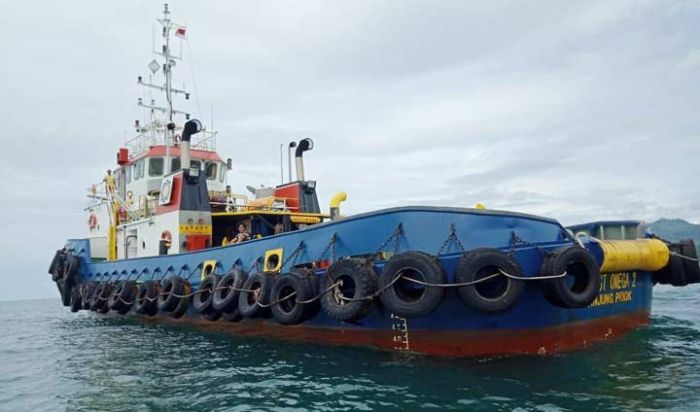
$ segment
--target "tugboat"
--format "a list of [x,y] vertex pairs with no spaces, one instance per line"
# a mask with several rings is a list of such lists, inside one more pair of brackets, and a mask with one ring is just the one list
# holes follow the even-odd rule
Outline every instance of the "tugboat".
[[700,270],[693,241],[668,242],[648,233],[638,221],[597,222],[566,228],[554,219],[520,213],[474,208],[410,206],[380,210],[353,216],[342,216],[339,209],[347,194],[336,193],[326,214],[319,205],[315,181],[305,178],[303,155],[314,147],[310,138],[295,143],[296,180],[273,187],[250,188],[251,196],[233,193],[228,183],[231,159],[225,161],[216,151],[216,133],[174,106],[176,97],[190,98],[189,92],[172,86],[176,57],[172,45],[186,34],[186,27],[172,22],[167,4],[160,20],[162,43],[150,65],[151,77],[137,77],[138,84],[165,97],[163,107],[139,97],[138,104],[148,112],[148,120],[134,123],[136,135],[118,150],[114,172],[88,188],[87,235],[69,240],[55,254],[48,271],[56,283],[63,304],[72,311],[88,310],[103,314],[211,324],[237,334],[322,343],[371,346],[387,350],[445,356],[486,356],[516,354],[547,354],[584,347],[619,336],[649,322],[653,286],[657,283],[679,286],[700,282]]

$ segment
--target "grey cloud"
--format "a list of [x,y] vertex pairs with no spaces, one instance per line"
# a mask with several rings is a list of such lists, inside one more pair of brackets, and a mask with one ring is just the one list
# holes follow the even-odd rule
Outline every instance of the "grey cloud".
[[[696,184],[700,143],[698,115],[700,53],[697,44],[700,7],[697,2],[599,1],[564,4],[556,1],[491,3],[397,1],[309,2],[208,2],[203,5],[171,0],[174,16],[188,23],[190,48],[182,49],[197,75],[196,91],[189,65],[180,66],[177,81],[197,92],[194,100],[180,104],[208,123],[213,102],[221,156],[234,158],[233,190],[245,193],[245,185],[274,184],[279,180],[279,144],[303,137],[313,137],[317,147],[307,155],[307,175],[317,180],[322,204],[341,189],[350,195],[342,210],[350,214],[393,205],[418,204],[471,206],[480,201],[490,207],[547,215],[569,223],[605,218],[637,218],[680,217],[700,221],[700,187]],[[32,296],[54,295],[43,271],[52,251],[68,237],[82,235],[85,187],[100,179],[140,111],[133,106],[138,95],[135,78],[147,71],[153,21],[161,4],[130,0],[113,3],[68,0],[56,3],[26,1],[5,6],[0,22],[3,57],[0,108],[5,132],[0,135],[3,151],[0,188],[0,215],[32,217],[4,224],[0,259],[13,262],[21,255],[24,261],[6,270],[30,272],[25,280],[42,286]],[[0,299],[27,296],[4,270],[5,290],[0,290]],[[27,257],[27,244],[37,252]]]

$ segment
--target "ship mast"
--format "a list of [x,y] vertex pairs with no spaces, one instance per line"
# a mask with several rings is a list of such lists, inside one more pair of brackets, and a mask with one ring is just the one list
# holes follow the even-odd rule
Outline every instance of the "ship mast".
[[[161,27],[162,45],[157,49],[154,40],[153,49],[154,59],[147,65],[152,74],[146,82],[142,76],[138,76],[137,83],[143,87],[157,90],[164,94],[165,102],[164,106],[158,106],[155,99],[151,99],[149,103],[144,103],[143,98],[138,99],[137,105],[150,111],[150,121],[143,126],[137,119],[135,126],[138,135],[134,138],[127,142],[127,146],[132,146],[134,155],[143,151],[156,144],[164,144],[166,149],[164,172],[169,174],[171,166],[171,146],[175,143],[177,131],[182,128],[176,124],[176,115],[184,115],[185,120],[189,120],[191,114],[174,109],[174,95],[184,95],[185,99],[189,101],[190,93],[185,90],[173,87],[173,69],[176,65],[176,61],[182,61],[182,55],[176,55],[171,48],[173,36],[184,38],[186,27],[171,20],[168,4],[166,3],[161,17],[156,19]],[[152,77],[162,70],[164,82],[160,84],[154,83]],[[166,119],[160,120],[157,113],[162,113]]]

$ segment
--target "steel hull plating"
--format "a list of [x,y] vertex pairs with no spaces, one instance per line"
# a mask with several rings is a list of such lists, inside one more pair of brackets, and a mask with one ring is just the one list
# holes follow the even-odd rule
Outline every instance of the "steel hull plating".
[[[525,290],[515,306],[502,314],[485,314],[468,308],[460,299],[455,288],[450,288],[437,308],[424,317],[413,319],[399,318],[376,302],[370,314],[356,322],[342,322],[331,319],[321,309],[312,318],[299,325],[290,326],[280,325],[273,319],[245,319],[238,322],[206,321],[190,308],[185,318],[175,321],[162,314],[146,319],[193,323],[212,329],[230,331],[235,334],[264,336],[298,341],[369,346],[390,350],[422,353],[444,356],[485,356],[511,354],[545,354],[585,347],[592,343],[616,337],[648,322],[652,296],[652,275],[646,271],[603,275],[599,298],[589,307],[582,309],[563,309],[549,303],[542,295],[538,280],[526,281]],[[461,209],[421,208],[402,208],[381,211],[225,248],[215,248],[193,253],[105,262],[90,262],[88,244],[82,240],[68,241],[68,249],[82,258],[80,281],[158,280],[177,275],[189,278],[195,290],[199,285],[202,261],[216,260],[218,269],[223,274],[236,264],[250,272],[260,270],[261,258],[270,249],[283,249],[283,273],[297,265],[336,259],[346,256],[379,256],[413,250],[423,251],[436,257],[449,282],[453,282],[457,264],[463,251],[483,247],[498,248],[513,255],[527,276],[537,276],[545,253],[574,243],[557,221],[537,217],[510,213]],[[599,262],[602,257],[595,243],[584,245]],[[378,274],[383,270],[384,260],[374,257],[374,267]],[[455,237],[448,237],[453,229]]]

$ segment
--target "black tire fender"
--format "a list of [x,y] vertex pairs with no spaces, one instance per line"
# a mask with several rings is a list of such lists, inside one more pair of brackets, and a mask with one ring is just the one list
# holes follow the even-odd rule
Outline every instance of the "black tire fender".
[[391,257],[386,264],[382,273],[379,277],[380,299],[384,307],[397,316],[408,318],[418,318],[426,316],[434,310],[444,298],[445,289],[441,287],[422,286],[405,278],[410,278],[422,282],[433,284],[444,284],[446,279],[442,268],[428,255],[421,252],[409,251]]
[[66,285],[71,287],[77,284],[77,280],[78,270],[80,263],[80,259],[72,254],[67,254],[63,268],[63,272],[61,276],[65,286]]
[[71,297],[72,293],[72,288],[70,285],[66,285],[62,278],[56,281],[56,282],[61,298],[61,302],[63,306],[68,307],[70,306]]
[[674,254],[681,254],[681,244],[677,243],[672,243],[667,246],[672,253],[669,257],[668,263],[661,269],[653,273],[653,280],[661,284],[669,284],[675,286],[684,286],[687,284],[685,272],[685,266],[682,258]]
[[[317,298],[321,292],[320,277],[313,269],[303,268],[294,268],[291,272],[297,275],[301,279],[303,280],[308,287],[308,294],[309,298],[304,300],[310,300],[313,298]],[[311,302],[304,304],[304,319],[309,319],[314,317],[320,309],[320,299],[316,299]]]
[[225,313],[229,313],[238,312],[238,308],[240,291],[247,280],[247,274],[243,271],[239,269],[233,269],[220,280],[214,293],[212,299],[212,304],[215,310]]
[[50,264],[49,268],[48,273],[52,275],[52,280],[54,281],[58,280],[61,276],[63,271],[63,266],[66,257],[66,253],[64,249],[60,249],[56,251],[56,252]]
[[222,278],[222,276],[211,274],[206,276],[204,280],[201,282],[197,292],[193,297],[193,305],[195,310],[209,320],[217,320],[220,316],[220,311],[217,311],[213,306],[213,296],[219,283]]
[[96,312],[104,314],[109,311],[108,301],[112,290],[114,286],[112,283],[106,281],[99,284],[98,291],[96,301]]
[[169,313],[171,317],[177,319],[182,317],[186,313],[189,306],[191,300],[191,296],[187,296],[191,294],[192,290],[191,284],[185,280],[181,280],[181,287],[182,293],[177,294],[183,297],[176,297],[177,303],[174,309]]
[[269,312],[268,308],[261,307],[258,303],[265,305],[269,303],[270,299],[270,293],[275,279],[269,274],[265,272],[257,272],[248,278],[242,287],[243,291],[239,294],[239,303],[238,307],[241,315],[248,318],[264,316]]
[[683,264],[684,280],[686,284],[694,284],[700,282],[700,266],[697,260],[697,250],[694,241],[691,239],[680,239],[680,253],[684,257],[671,256],[682,260]]
[[180,277],[176,276],[165,279],[159,290],[160,290],[158,300],[158,310],[162,312],[173,312],[181,300],[178,296],[184,296],[184,280]]
[[129,312],[134,303],[137,288],[135,282],[127,280],[123,280],[118,282],[112,291],[109,298],[108,305],[109,309],[117,312],[123,315]]
[[333,319],[341,321],[354,321],[365,317],[372,309],[374,305],[373,300],[369,298],[377,291],[377,276],[373,268],[362,259],[353,258],[339,260],[331,265],[321,281],[321,290],[324,292],[337,283],[338,287],[323,294],[320,299],[322,308],[327,315]]
[[81,285],[81,308],[84,310],[90,310],[90,298],[93,292],[94,286],[94,282],[90,281]]
[[304,319],[307,305],[297,302],[308,300],[312,297],[313,290],[311,285],[306,279],[302,279],[297,273],[286,273],[276,280],[271,292],[270,300],[277,303],[272,305],[271,310],[275,318],[280,324],[287,325],[298,324]]
[[71,312],[75,313],[82,309],[82,288],[78,286],[73,286],[72,289],[69,306]]
[[139,285],[135,299],[134,310],[139,314],[150,316],[154,316],[157,314],[158,310],[159,283],[153,280],[143,282]]
[[221,313],[221,317],[224,321],[231,322],[237,322],[241,320],[242,318],[239,311],[237,307],[232,311],[230,312],[223,312]]
[[489,248],[479,248],[464,253],[460,258],[455,276],[455,283],[468,283],[496,275],[488,280],[469,285],[458,287],[458,293],[462,301],[469,307],[482,313],[493,314],[506,312],[514,306],[522,295],[524,288],[524,281],[504,276],[501,271],[514,276],[523,276],[522,269],[516,261],[500,250]]
[[584,308],[589,306],[599,294],[601,279],[598,263],[585,249],[578,246],[572,246],[560,249],[544,258],[541,268],[541,275],[548,276],[554,276],[564,273],[568,274],[563,277],[541,280],[540,286],[545,298],[553,305],[565,308]]

